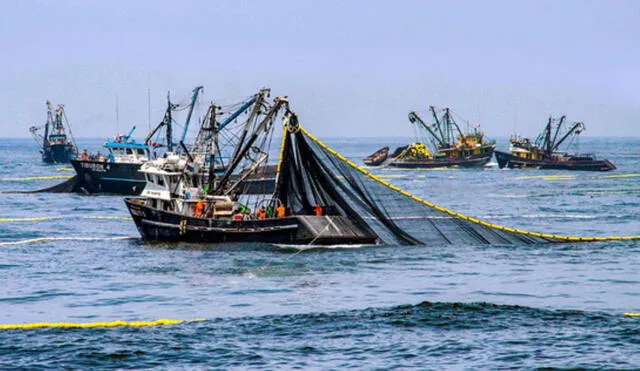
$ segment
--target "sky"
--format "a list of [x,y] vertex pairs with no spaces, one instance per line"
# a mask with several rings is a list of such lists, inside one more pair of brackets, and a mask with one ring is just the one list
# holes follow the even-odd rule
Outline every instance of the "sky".
[[567,115],[569,121],[585,121],[585,136],[640,136],[640,1],[408,1],[304,1],[186,1],[4,1],[0,15],[0,137],[29,137],[28,126],[43,124],[46,119],[46,100],[64,104],[75,137],[110,137],[137,124],[139,137],[144,137],[149,124],[161,121],[169,90],[176,101],[186,99],[197,84],[205,86],[200,106],[203,110],[210,101],[229,102],[252,95],[263,87],[270,87],[274,96],[287,96],[306,129],[320,137],[381,137],[412,136],[415,131],[406,114],[414,110],[426,119],[428,106],[449,107],[457,116],[473,125],[479,124],[489,137],[504,137],[516,133],[535,137],[550,116]]

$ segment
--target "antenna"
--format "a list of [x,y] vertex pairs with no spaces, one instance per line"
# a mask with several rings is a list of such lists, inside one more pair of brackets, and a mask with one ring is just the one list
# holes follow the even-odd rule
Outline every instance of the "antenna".
[[116,131],[118,134],[119,130],[119,105],[118,96],[116,93]]
[[150,100],[151,102],[150,95],[150,78],[148,73],[148,81],[147,91],[147,95],[148,113],[148,127],[150,131],[151,129],[151,105]]

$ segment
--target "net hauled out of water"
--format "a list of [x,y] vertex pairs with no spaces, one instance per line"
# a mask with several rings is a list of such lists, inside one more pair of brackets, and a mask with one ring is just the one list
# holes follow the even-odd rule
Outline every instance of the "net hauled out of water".
[[361,168],[322,143],[300,126],[285,132],[281,152],[280,169],[276,197],[288,206],[294,213],[311,214],[315,205],[323,205],[327,214],[345,215],[362,230],[377,235],[380,243],[397,245],[494,244],[530,244],[577,241],[620,240],[640,239],[640,236],[614,237],[576,237],[545,234],[513,229],[484,222],[443,208],[421,199],[390,184]]

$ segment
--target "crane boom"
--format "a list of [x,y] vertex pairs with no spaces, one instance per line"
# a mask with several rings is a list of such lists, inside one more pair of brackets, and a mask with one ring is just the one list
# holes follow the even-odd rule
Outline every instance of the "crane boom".
[[444,143],[445,137],[443,132],[442,131],[441,125],[434,108],[433,106],[429,106],[429,108],[432,113],[434,119],[436,123],[438,130],[440,134],[440,137],[438,138],[438,142],[443,143]]
[[574,124],[568,132],[556,143],[552,149],[552,151],[554,151],[571,135],[579,129],[584,129],[584,124],[581,122],[575,122]]
[[444,144],[438,135],[422,121],[422,119],[413,111],[411,111],[408,116],[411,123],[415,123],[417,122],[430,134],[435,138],[439,145],[444,145]]
[[196,101],[197,101],[197,97],[199,93],[203,88],[203,86],[196,86],[198,87],[194,88],[191,102],[185,123],[182,136],[180,141],[183,143],[186,137],[190,121]]
[[558,124],[555,131],[553,139],[551,143],[555,146],[556,140],[561,129],[561,127],[566,117],[566,115],[563,115],[559,120]]
[[268,130],[279,111],[284,106],[288,106],[288,101],[284,98],[276,98],[276,102],[269,111],[266,116],[255,129],[249,138],[232,160],[224,174],[220,180],[215,190],[216,193],[223,189],[232,173],[236,169],[240,162],[244,157],[260,134],[262,132]]
[[166,131],[167,143],[167,147],[168,151],[172,151],[173,148],[171,124],[172,121],[171,112],[173,108],[168,95],[168,103],[163,120],[148,134],[144,141],[145,144],[148,145],[150,141],[157,131],[163,127],[163,126],[167,126]]

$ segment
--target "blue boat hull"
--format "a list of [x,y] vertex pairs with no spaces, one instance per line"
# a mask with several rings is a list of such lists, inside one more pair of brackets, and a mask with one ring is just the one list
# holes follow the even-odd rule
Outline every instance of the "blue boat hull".
[[90,161],[72,160],[71,163],[77,174],[78,182],[74,189],[90,193],[104,193],[126,195],[139,195],[147,185],[143,174],[139,170],[142,164],[128,163],[118,163],[95,161]]

